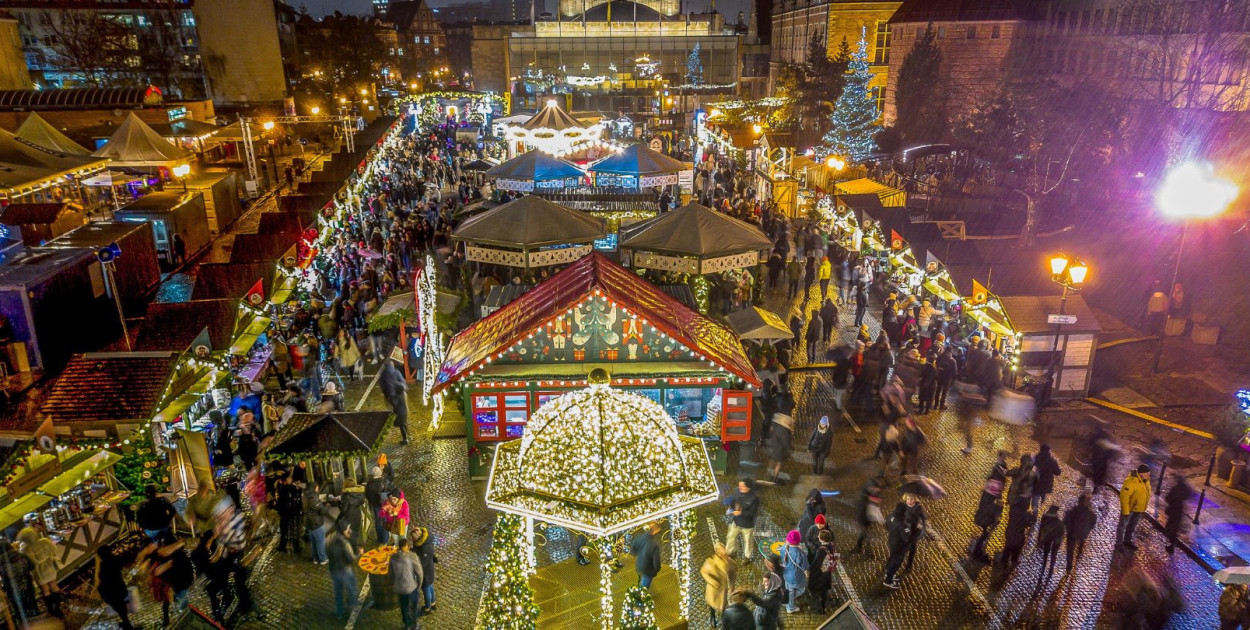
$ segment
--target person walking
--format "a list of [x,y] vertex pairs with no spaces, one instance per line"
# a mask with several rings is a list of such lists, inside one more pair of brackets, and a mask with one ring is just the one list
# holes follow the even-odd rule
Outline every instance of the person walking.
[[34,527],[26,526],[19,531],[17,538],[21,551],[32,563],[32,577],[39,590],[48,613],[58,618],[63,616],[60,605],[62,600],[57,579],[59,564],[57,558],[60,551],[50,539]]
[[631,552],[635,557],[635,569],[639,577],[639,586],[649,590],[653,581],[661,567],[661,555],[658,541],[661,530],[660,522],[651,522],[648,527],[647,531],[635,536],[631,543]]
[[137,524],[144,532],[150,540],[154,541],[171,531],[176,512],[169,500],[158,495],[158,488],[156,484],[149,484],[144,489],[145,499],[139,506],[135,513],[135,519]]
[[937,409],[941,411],[946,410],[946,400],[949,391],[958,374],[958,365],[952,348],[948,347],[941,351],[935,363],[937,375],[936,381],[937,385],[934,398]]
[[412,630],[419,627],[418,607],[420,588],[423,578],[420,559],[410,551],[410,541],[402,536],[397,542],[397,551],[389,558],[388,569],[393,581],[393,588],[401,614],[402,621],[406,630]]
[[805,259],[804,272],[804,282],[803,291],[800,297],[802,302],[806,302],[810,295],[810,289],[816,283],[817,269],[817,260],[809,253]]
[[817,348],[822,340],[824,325],[818,309],[811,310],[811,318],[808,323],[805,336],[807,353],[806,355],[808,364],[816,363],[817,359]]
[[1163,532],[1169,541],[1165,549],[1169,555],[1173,553],[1180,534],[1187,528],[1188,521],[1185,512],[1185,503],[1194,496],[1195,492],[1183,475],[1176,474],[1174,478],[1174,483],[1165,496],[1166,507],[1165,511],[1166,519],[1166,524]]
[[422,582],[421,586],[424,597],[424,604],[421,609],[423,614],[427,614],[436,610],[436,602],[434,586],[435,576],[435,565],[439,560],[434,551],[434,544],[428,529],[423,527],[418,527],[413,531],[412,542],[414,553],[420,558],[422,567]]
[[1005,451],[999,451],[997,460],[985,480],[977,509],[974,516],[974,524],[981,529],[981,534],[974,543],[970,555],[973,559],[985,563],[989,563],[991,559],[985,551],[987,541],[1001,520],[1003,506],[1002,495],[1006,479],[1006,455]]
[[335,605],[336,617],[339,621],[344,621],[352,609],[358,590],[354,568],[362,550],[352,543],[353,533],[351,524],[347,520],[340,519],[333,532],[326,541],[326,549]]
[[1136,526],[1148,508],[1150,499],[1150,470],[1148,465],[1141,463],[1125,480],[1120,491],[1121,518],[1117,526],[1116,545],[1125,547],[1136,552],[1137,547],[1132,540]]
[[910,573],[914,565],[918,544],[927,529],[927,514],[923,505],[919,502],[919,498],[915,494],[905,493],[903,497],[903,502],[906,506],[906,516],[913,529],[913,534],[908,543],[907,555],[905,560],[904,569]]
[[748,596],[756,606],[754,613],[756,630],[777,630],[780,626],[780,612],[785,596],[785,582],[778,572],[781,567],[781,559],[777,554],[773,554],[764,559],[765,571],[761,581],[761,594],[757,596],[749,592]]
[[800,609],[796,600],[806,592],[808,571],[810,566],[807,550],[802,542],[802,534],[797,530],[791,530],[787,535],[781,554],[782,570],[787,596],[786,612],[791,614],[797,613]]
[[792,257],[786,266],[786,275],[788,283],[788,299],[793,300],[799,292],[799,285],[804,273],[803,264],[799,261],[797,257]]
[[838,326],[839,311],[832,297],[826,298],[821,308],[820,313],[822,324],[822,338],[832,347],[835,343],[834,331]]
[[1059,546],[1063,539],[1065,530],[1063,521],[1059,515],[1059,509],[1057,505],[1051,505],[1041,520],[1039,528],[1037,543],[1043,554],[1042,561],[1039,572],[1039,581],[1044,581],[1048,584],[1053,574],[1055,564],[1058,553]]
[[1038,513],[1046,498],[1053,491],[1055,477],[1062,474],[1062,470],[1059,464],[1052,454],[1050,445],[1043,443],[1034,459],[1034,469],[1038,472],[1031,499],[1032,512]]
[[729,596],[736,579],[736,567],[725,546],[718,541],[714,547],[714,553],[706,559],[700,570],[700,574],[705,582],[705,600],[708,606],[710,626],[716,629],[719,615],[723,620],[726,609],[729,605]]
[[867,285],[862,282],[856,285],[854,296],[856,308],[855,314],[854,325],[857,328],[863,325],[863,321],[869,305],[869,299],[867,289]]
[[[789,321],[789,327],[792,333],[792,337],[790,343],[797,353],[797,347],[802,337],[804,322],[801,311],[797,309],[792,315]],[[782,362],[784,364],[789,362]]]
[[721,616],[719,630],[756,630],[757,627],[751,611],[746,605],[748,598],[749,592],[744,589],[738,589],[731,592],[728,599],[729,603]]
[[832,265],[827,256],[822,256],[819,265],[817,276],[819,282],[821,299],[828,298],[828,289],[832,274]]
[[856,553],[862,552],[865,541],[872,526],[883,524],[885,520],[880,506],[885,480],[883,475],[879,474],[864,483],[860,491],[859,503],[857,512],[861,529],[855,548]]
[[795,422],[793,415],[795,403],[788,381],[783,381],[775,398],[776,404],[769,432],[768,448],[770,480],[774,483],[779,483],[781,465],[788,459],[791,452]]
[[885,568],[884,586],[896,590],[901,587],[901,581],[897,574],[903,563],[912,539],[915,535],[912,524],[908,519],[908,511],[906,503],[900,502],[896,507],[887,524],[889,531],[888,539],[889,555]]
[[807,446],[812,459],[814,475],[823,475],[825,463],[832,446],[832,435],[828,416],[822,416],[817,425],[811,433]]
[[135,630],[130,620],[128,607],[130,596],[124,577],[125,564],[119,542],[115,542],[103,545],[97,553],[95,560],[95,568],[93,582],[94,590],[110,609],[119,616],[121,630]]
[[283,475],[278,479],[275,492],[280,523],[280,538],[278,552],[285,552],[289,549],[296,554],[300,554],[302,546],[302,537],[298,531],[301,520],[303,508],[303,500],[301,491],[290,475]]
[[405,445],[409,444],[407,394],[408,384],[392,359],[385,359],[383,364],[379,380],[379,385],[387,402],[395,416],[395,423],[401,431],[401,444]]
[[854,353],[836,363],[832,370],[830,385],[832,389],[832,397],[835,409],[845,417],[849,417],[844,402],[847,391],[850,386],[856,360],[862,361],[862,353],[857,349]]
[[832,598],[833,573],[836,571],[840,557],[836,550],[833,532],[827,529],[820,529],[817,538],[817,544],[810,567],[808,589],[813,601],[814,612],[819,616],[823,616],[826,611],[826,605]]
[[320,494],[320,484],[314,481],[307,485],[303,494],[303,507],[304,523],[308,533],[311,551],[311,559],[313,563],[323,565],[328,564],[328,558],[326,554],[326,522],[329,512]]
[[1024,453],[1020,460],[1020,466],[1007,471],[1007,475],[1011,478],[1011,485],[1007,495],[1008,515],[1003,551],[1001,556],[1005,570],[1009,573],[1017,564],[1021,553],[1027,541],[1027,533],[1037,518],[1030,510],[1032,493],[1036,478],[1036,472],[1033,467],[1032,456]]
[[1109,433],[1100,425],[1092,438],[1091,467],[1090,481],[1092,486],[1092,494],[1097,496],[1107,483],[1111,463],[1118,458],[1120,451],[1119,447],[1113,441]]
[[758,497],[754,491],[754,480],[745,476],[738,483],[738,493],[734,496],[730,513],[732,520],[728,527],[726,538],[727,544],[727,552],[732,556],[741,544],[743,561],[750,562],[753,545],[753,535],[760,503]]
[[1092,496],[1086,492],[1080,495],[1075,505],[1068,508],[1064,515],[1063,519],[1066,532],[1066,559],[1065,572],[1071,572],[1074,567],[1074,560],[1082,554],[1086,542],[1097,523],[1097,514],[1092,506]]

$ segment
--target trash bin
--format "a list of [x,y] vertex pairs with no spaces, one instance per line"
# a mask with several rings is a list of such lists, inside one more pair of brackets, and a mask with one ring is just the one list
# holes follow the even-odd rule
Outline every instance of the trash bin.
[[1247,462],[1243,460],[1234,460],[1230,462],[1231,466],[1231,470],[1227,485],[1230,487],[1236,487],[1241,485],[1246,468]]

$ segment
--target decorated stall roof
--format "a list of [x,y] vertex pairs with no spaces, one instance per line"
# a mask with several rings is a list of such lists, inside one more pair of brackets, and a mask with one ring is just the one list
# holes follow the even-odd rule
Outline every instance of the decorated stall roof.
[[683,162],[653,150],[641,144],[629,145],[619,153],[615,153],[592,165],[587,171],[594,173],[621,175],[644,176],[681,173],[689,167]]
[[553,245],[589,242],[603,237],[606,233],[603,220],[590,215],[555,203],[534,195],[528,195],[464,220],[453,234],[453,239],[458,240],[525,249]]
[[172,303],[155,303],[150,305],[145,318],[139,329],[133,348],[138,351],[186,351],[201,332],[207,329],[212,350],[223,350],[231,345],[239,313],[239,299],[212,299]]
[[375,452],[381,445],[392,413],[384,411],[362,412],[304,413],[295,414],[278,430],[264,454],[268,457],[306,457],[320,455],[342,455],[346,454],[365,455]]
[[487,177],[495,178],[499,187],[505,189],[527,191],[537,188],[560,188],[580,180],[583,176],[583,172],[575,166],[541,151],[529,151],[490,169],[486,173]]
[[61,153],[72,155],[88,156],[90,152],[69,138],[38,114],[32,112],[16,130],[16,137],[39,147]]
[[592,253],[553,275],[546,281],[494,313],[470,326],[453,338],[432,390],[437,392],[460,380],[548,323],[563,316],[589,298],[600,295],[644,319],[650,325],[691,351],[701,360],[707,360],[755,386],[761,383],[733,331],[691,309],[642,278],[598,253]]
[[54,385],[41,409],[41,413],[51,416],[56,422],[77,421],[120,421],[149,419],[156,413],[174,370],[179,352],[130,352],[126,353],[97,353],[74,355]]
[[772,242],[758,227],[696,203],[691,203],[631,228],[621,242],[622,249],[643,250],[688,256],[711,257],[771,248]]
[[586,126],[552,101],[519,126],[525,129],[530,130],[548,129],[555,131],[560,131],[571,128],[583,129]]

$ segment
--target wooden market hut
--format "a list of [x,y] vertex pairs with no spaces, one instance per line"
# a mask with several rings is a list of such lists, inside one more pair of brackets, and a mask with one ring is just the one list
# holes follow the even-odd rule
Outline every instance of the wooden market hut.
[[501,265],[525,269],[565,264],[589,254],[596,240],[603,238],[607,232],[603,220],[582,212],[557,204],[535,195],[528,195],[464,220],[452,235],[453,240],[465,243],[465,260],[488,264]]
[[1080,294],[1070,294],[1062,310],[1072,324],[1051,324],[1048,316],[1060,313],[1060,296],[1004,296],[1000,298],[1001,305],[1018,337],[1017,343],[1019,363],[1017,377],[1030,376],[1043,379],[1053,362],[1055,369],[1051,399],[1084,399],[1087,395],[1101,327],[1096,317]]
[[[631,271],[595,252],[572,264],[498,310],[459,333],[451,341],[431,392],[437,394],[458,384],[465,412],[471,475],[483,479],[487,471],[480,450],[521,436],[531,414],[548,400],[564,392],[584,387],[590,370],[600,366],[613,374],[613,386],[645,394],[665,407],[690,432],[704,439],[729,443],[751,439],[752,388],[761,384],[737,336],[728,328],[695,311]],[[725,450],[716,448],[718,467],[726,464]]]
[[78,203],[66,201],[41,203],[15,203],[4,207],[0,214],[0,223],[18,230],[25,246],[39,246],[87,223],[86,217]]
[[363,482],[366,478],[370,459],[379,452],[395,415],[387,411],[359,412],[301,413],[294,414],[282,425],[262,451],[262,457],[267,460],[280,460],[292,462],[307,461],[310,473],[318,480],[334,479],[337,475]]
[[40,411],[52,419],[57,434],[89,438],[125,438],[155,417],[168,395],[167,389],[173,378],[180,353],[169,351],[146,352],[92,353],[75,355],[53,385]]

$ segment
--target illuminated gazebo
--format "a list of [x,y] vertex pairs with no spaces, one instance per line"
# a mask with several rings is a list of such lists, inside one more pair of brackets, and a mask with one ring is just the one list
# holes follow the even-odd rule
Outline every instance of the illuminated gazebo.
[[597,186],[642,189],[677,184],[680,172],[690,169],[686,163],[650,149],[640,144],[632,144],[592,165],[587,171],[593,175]]
[[540,151],[529,151],[489,169],[486,176],[495,180],[495,187],[505,190],[528,192],[566,188],[578,185],[584,176],[583,172],[576,166]]
[[633,267],[691,274],[709,274],[728,270],[754,267],[758,264],[760,251],[771,248],[773,243],[758,227],[696,203],[691,203],[648,221],[629,226],[621,235],[621,250],[629,252],[629,265]]
[[528,269],[570,263],[591,252],[594,241],[607,235],[603,220],[533,195],[527,195],[467,219],[453,232],[451,239],[465,243],[466,260]]
[[551,99],[546,102],[546,106],[524,122],[508,126],[505,131],[510,157],[535,149],[559,157],[578,152],[587,149],[600,142],[604,131],[600,124],[587,125],[576,119],[557,104],[556,99]]
[[603,628],[612,628],[613,609],[612,584],[613,538],[667,517],[672,527],[672,557],[679,584],[681,619],[688,619],[691,575],[691,537],[694,531],[693,508],[717,500],[718,490],[704,444],[697,438],[679,435],[674,421],[658,403],[643,395],[609,387],[608,373],[599,367],[590,373],[589,387],[548,400],[531,418],[523,438],[498,446],[486,491],[487,507],[524,519],[525,537],[513,552],[526,559],[531,572],[536,565],[533,543],[535,521],[563,527],[584,534],[598,552],[600,567],[600,599]]

